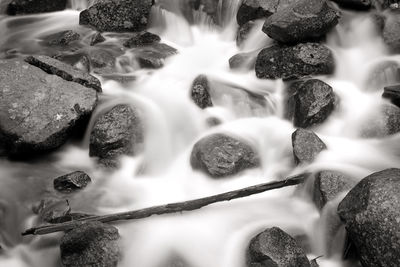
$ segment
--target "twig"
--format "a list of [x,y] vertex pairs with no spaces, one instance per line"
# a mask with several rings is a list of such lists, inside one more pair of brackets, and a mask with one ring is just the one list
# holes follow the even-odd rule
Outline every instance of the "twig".
[[304,182],[310,174],[308,172],[290,177],[284,180],[261,184],[223,193],[202,198],[181,202],[172,203],[164,205],[155,206],[138,210],[118,213],[106,215],[85,217],[77,220],[58,224],[41,226],[29,229],[22,233],[22,235],[42,235],[62,231],[70,230],[86,222],[93,221],[99,221],[105,223],[116,221],[139,219],[149,217],[153,215],[157,215],[182,212],[183,211],[192,211],[214,203],[232,200],[264,192],[270,190],[296,185]]

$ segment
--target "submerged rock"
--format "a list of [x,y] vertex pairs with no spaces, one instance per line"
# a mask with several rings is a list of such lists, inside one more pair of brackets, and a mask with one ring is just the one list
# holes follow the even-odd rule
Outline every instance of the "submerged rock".
[[77,33],[71,30],[67,30],[48,35],[43,38],[43,39],[45,43],[51,46],[66,46],[73,42],[79,40],[81,36]]
[[48,198],[42,199],[38,205],[33,207],[33,212],[39,215],[39,218],[45,222],[50,223],[55,223],[58,219],[68,215],[70,213],[71,209],[67,200],[61,198],[49,197]]
[[253,51],[255,52],[241,53],[237,54],[233,56],[229,59],[229,65],[231,69],[242,69],[249,70],[254,68],[258,52],[259,51]]
[[53,58],[63,62],[85,73],[89,73],[91,69],[90,64],[90,60],[88,56],[85,52],[79,52],[75,53],[68,53],[55,55]]
[[272,227],[274,228],[269,228],[257,235],[250,241],[249,247],[247,253],[247,267],[310,267],[310,264],[303,249],[298,245],[295,239],[278,227]]
[[61,176],[53,180],[54,185],[54,189],[60,192],[65,193],[71,193],[73,192],[84,188],[91,182],[91,178],[84,172],[80,171],[77,171]]
[[383,33],[382,33],[384,41],[392,52],[396,53],[400,52],[400,31],[398,30],[400,27],[400,17],[398,14],[394,13],[395,14],[390,14],[385,20],[384,22]]
[[389,99],[392,103],[398,107],[400,107],[400,84],[397,84],[399,85],[388,86],[384,88],[384,91],[382,95],[383,98]]
[[316,43],[302,43],[294,46],[279,46],[277,45],[265,48],[258,54],[255,67],[256,74],[258,78],[269,79],[275,79],[279,78],[286,79],[292,79],[301,78],[312,75],[332,74],[334,72],[335,64],[332,52],[324,45]]
[[101,163],[107,166],[113,166],[117,165],[118,158],[122,155],[135,155],[141,150],[143,142],[143,126],[137,110],[129,105],[120,104],[114,107],[109,111],[102,115],[96,120],[90,135],[89,153],[91,157],[99,157]]
[[91,66],[92,67],[94,72],[98,74],[107,74],[114,73],[116,70],[116,55],[109,51],[104,49],[98,48],[94,48],[89,50],[88,55]]
[[371,114],[366,121],[362,124],[361,135],[368,138],[379,138],[394,134],[400,132],[400,108],[394,105],[388,103],[380,106],[380,107],[376,112]]
[[158,35],[148,32],[139,32],[141,33],[136,33],[126,41],[122,44],[126,47],[129,48],[145,46],[151,45],[155,43],[157,43],[161,41],[161,39]]
[[240,6],[237,13],[237,23],[241,26],[250,21],[253,20],[264,18],[266,18],[271,15],[275,12],[279,3],[279,0],[272,0],[268,1],[260,0],[244,0]]
[[254,21],[250,21],[240,26],[237,33],[236,42],[237,46],[241,46],[246,40],[249,37],[250,33],[255,25],[255,23]]
[[87,222],[67,232],[61,240],[60,248],[61,254],[61,262],[64,267],[85,267],[89,266],[104,267],[117,267],[120,254],[118,244],[119,234],[118,229],[110,225],[97,222]]
[[88,88],[76,83],[66,81],[55,75],[50,75],[38,68],[17,59],[10,60],[0,60],[0,78],[2,85],[0,92],[0,130],[2,139],[1,142],[5,144],[9,153],[18,156],[27,156],[30,154],[36,154],[54,149],[65,143],[70,133],[75,130],[78,122],[87,119],[93,110],[97,103],[97,92],[90,88]]
[[327,148],[324,142],[313,132],[308,130],[302,129],[297,129],[292,135],[292,142],[294,159],[296,164],[305,164],[313,162],[320,152]]
[[105,41],[106,40],[104,36],[99,32],[98,32],[94,34],[93,34],[90,41],[90,46],[93,46],[99,43],[101,43]]
[[12,0],[9,4],[7,10],[7,15],[18,15],[27,14],[42,13],[49,12],[60,11],[65,9],[67,4],[67,0]]
[[101,32],[105,31],[120,32],[134,31],[135,32],[144,30],[147,26],[151,8],[153,1],[151,0],[123,0],[119,1],[109,0],[103,0],[101,1],[97,1],[96,3],[80,13],[79,24],[91,26]]
[[191,153],[190,161],[193,169],[202,171],[214,178],[221,178],[227,176],[236,174],[245,169],[257,167],[261,164],[258,156],[251,146],[244,142],[224,134],[212,134],[201,139],[195,144]]
[[335,104],[335,96],[332,87],[320,80],[316,79],[311,79],[309,80],[294,82],[289,90],[293,92],[292,96],[293,100],[289,99],[289,103],[294,105],[288,108],[293,108],[293,112],[288,112],[294,115],[294,123],[295,127],[306,128],[313,126],[313,125],[323,123],[329,116],[333,112]]
[[268,17],[264,23],[263,30],[267,35],[278,42],[287,43],[294,43],[303,41],[312,40],[322,37],[332,29],[337,24],[340,17],[340,13],[328,5],[326,1],[316,0],[300,0],[294,2],[294,3]]
[[374,173],[366,177],[353,188],[346,196],[338,206],[338,213],[341,219],[345,224],[347,232],[351,240],[354,244],[360,257],[360,260],[363,266],[376,266],[383,267],[400,266],[400,226],[399,222],[400,214],[400,169],[388,169]]
[[374,66],[371,71],[370,70],[364,86],[370,91],[376,91],[381,90],[382,87],[385,87],[400,83],[400,64],[397,62],[392,60],[388,60]]
[[204,75],[198,75],[193,82],[191,89],[191,97],[192,99],[196,105],[203,109],[213,106],[211,98],[209,91],[210,91],[210,87],[209,82],[206,76]]
[[163,67],[166,58],[171,56],[177,53],[176,49],[163,43],[155,43],[155,44],[141,48],[140,47],[135,55],[141,68],[148,68],[157,69]]
[[92,88],[99,92],[103,91],[102,90],[100,81],[95,77],[86,72],[81,71],[68,64],[62,62],[56,59],[46,56],[29,56],[24,60],[28,63],[39,68],[48,73],[56,75],[62,78],[67,81],[72,81],[87,87]]

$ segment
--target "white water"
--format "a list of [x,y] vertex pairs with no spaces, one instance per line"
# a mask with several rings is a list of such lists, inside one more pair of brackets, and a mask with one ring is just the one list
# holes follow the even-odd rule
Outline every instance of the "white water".
[[[153,7],[150,31],[159,34],[164,42],[178,48],[179,54],[166,60],[165,67],[157,71],[135,70],[133,61],[130,69],[139,78],[129,86],[112,81],[103,82],[104,100],[95,113],[100,113],[116,103],[127,102],[137,106],[143,115],[146,131],[144,152],[136,157],[125,157],[121,168],[112,173],[99,169],[88,155],[87,140],[80,144],[68,144],[49,158],[29,163],[10,162],[4,158],[0,163],[0,242],[4,250],[0,257],[0,266],[21,267],[50,267],[59,265],[58,234],[45,237],[21,238],[19,232],[35,224],[35,219],[29,210],[32,203],[40,199],[45,187],[51,185],[51,179],[61,174],[80,169],[87,171],[94,181],[82,194],[70,200],[73,211],[104,213],[123,211],[205,196],[281,178],[307,170],[312,171],[324,169],[340,170],[353,179],[359,180],[372,172],[391,167],[400,167],[399,135],[383,139],[362,139],[361,135],[363,127],[380,104],[381,88],[366,90],[366,82],[372,67],[386,59],[399,60],[388,56],[382,41],[374,29],[372,22],[363,14],[344,14],[348,19],[329,34],[327,44],[335,53],[337,68],[334,77],[319,77],[332,86],[340,99],[340,105],[325,124],[314,129],[327,145],[329,149],[320,154],[314,164],[294,168],[291,144],[291,134],[295,130],[289,121],[283,120],[283,83],[279,81],[258,80],[253,71],[234,72],[229,69],[228,59],[238,52],[258,49],[271,41],[263,34],[256,30],[240,50],[235,46],[236,27],[234,21],[222,29],[213,26],[204,14],[196,13],[197,24],[189,25],[180,15]],[[345,266],[340,257],[343,247],[340,229],[334,243],[327,239],[327,233],[332,221],[331,216],[341,198],[329,204],[321,217],[306,192],[294,192],[294,188],[286,188],[226,203],[216,204],[194,212],[149,218],[117,225],[121,235],[122,258],[119,267],[162,267],[170,257],[180,257],[192,267],[243,267],[246,248],[251,237],[266,227],[277,226],[294,235],[306,235],[312,249],[308,258],[325,255],[318,261],[321,267]],[[201,173],[192,170],[188,161],[192,146],[200,138],[213,132],[225,132],[245,139],[257,149],[262,161],[260,168],[243,172],[236,176],[220,180],[213,180]],[[12,44],[19,55],[41,50],[26,44],[42,35],[65,29],[75,29],[84,35],[90,35],[91,31],[78,25],[78,11],[69,10],[50,14],[24,17],[39,18],[38,22],[8,28],[9,23],[21,19],[5,17],[0,21],[1,47]],[[191,102],[189,92],[192,81],[198,74],[207,74],[216,88],[211,92],[215,106],[202,111]],[[264,96],[268,107],[262,108],[243,98],[245,94],[239,88]],[[209,128],[206,121],[215,116],[223,122],[220,126]],[[83,9],[82,1],[72,1],[74,9]],[[128,51],[121,57],[133,59],[134,55]],[[226,13],[234,14],[236,1],[232,1],[231,11]]]

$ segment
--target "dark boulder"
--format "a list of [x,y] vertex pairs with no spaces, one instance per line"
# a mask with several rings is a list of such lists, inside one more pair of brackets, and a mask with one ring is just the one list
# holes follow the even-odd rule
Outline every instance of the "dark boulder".
[[386,44],[391,51],[395,53],[396,53],[400,52],[400,31],[398,30],[400,27],[400,15],[397,13],[390,13],[386,18],[384,21],[384,25],[382,35],[383,35],[383,39]]
[[60,11],[65,9],[67,5],[67,0],[12,0],[9,4],[7,10],[7,14],[10,15],[33,14],[36,13],[42,13],[49,12]]
[[400,108],[394,105],[388,103],[380,106],[380,108],[374,113],[370,114],[366,122],[362,124],[361,135],[368,138],[379,138],[394,134],[400,132]]
[[400,226],[399,222],[400,214],[400,169],[388,169],[371,174],[359,182],[346,196],[338,206],[338,213],[341,219],[345,224],[348,235],[355,246],[363,266],[389,267],[394,266],[400,266]]
[[212,134],[201,139],[195,144],[191,153],[190,161],[193,169],[202,171],[214,178],[221,178],[227,176],[236,174],[241,171],[250,168],[258,167],[260,164],[260,160],[258,155],[250,145],[244,142],[224,134]]
[[352,9],[357,10],[368,10],[372,7],[372,3],[371,0],[332,0],[332,1],[337,3],[340,6],[344,8]]
[[104,267],[117,267],[120,254],[118,244],[119,234],[118,229],[110,225],[97,222],[87,222],[69,231],[62,237],[60,246],[61,256],[61,262],[64,267],[85,267],[89,266]]
[[94,34],[93,34],[90,40],[90,46],[93,46],[99,43],[101,43],[105,41],[106,40],[104,36],[99,32],[98,32]]
[[98,1],[93,5],[80,13],[79,24],[90,26],[101,32],[107,31],[118,32],[124,32],[131,31],[135,32],[144,30],[148,23],[151,7],[154,1],[150,0],[123,0],[119,1],[109,0],[101,0],[103,1]]
[[271,79],[276,79],[281,78],[286,80],[300,78],[315,75],[331,74],[334,72],[335,64],[332,52],[326,46],[316,43],[303,43],[293,46],[279,46],[277,45],[265,48],[258,54],[255,67],[256,74],[258,78]]
[[53,183],[54,185],[54,189],[60,192],[65,193],[71,193],[79,190],[84,188],[91,182],[91,178],[84,172],[80,171],[76,171],[59,177],[55,179],[54,179]]
[[266,18],[276,12],[277,7],[279,3],[279,0],[272,0],[268,1],[260,0],[244,0],[240,6],[238,10],[236,20],[237,18],[237,23],[241,26],[250,21],[263,18]]
[[161,41],[161,39],[158,35],[145,31],[147,32],[143,32],[135,33],[133,36],[123,43],[124,46],[128,48],[138,47],[151,45],[155,43],[157,43]]
[[313,200],[316,205],[320,210],[324,207],[326,203],[336,198],[339,194],[343,192],[351,189],[357,183],[353,180],[340,172],[328,170],[319,172],[315,175],[313,195]]
[[48,35],[44,37],[43,36],[43,40],[47,45],[54,46],[66,46],[73,42],[78,40],[81,38],[79,34],[71,30],[65,30],[67,31],[63,31]]
[[382,95],[383,98],[389,99],[392,103],[398,107],[400,107],[400,84],[399,84],[397,85],[396,85],[384,87],[384,91]]
[[326,144],[313,132],[308,130],[302,129],[297,129],[292,135],[292,143],[294,159],[296,164],[305,164],[313,162],[320,152],[327,149]]
[[295,239],[278,227],[273,227],[265,230],[253,238],[250,242],[247,253],[247,266],[250,267],[310,267],[310,264],[303,249],[298,245]]
[[109,111],[102,115],[96,120],[90,135],[90,140],[89,153],[91,157],[99,157],[101,164],[112,167],[117,165],[118,157],[122,155],[134,155],[141,151],[143,143],[143,126],[138,111],[134,108],[128,105],[121,104],[114,107]]
[[196,77],[192,84],[191,89],[191,97],[195,104],[201,108],[204,109],[213,106],[210,94],[210,87],[209,82],[206,76],[204,75],[198,75],[200,76]]
[[24,60],[28,63],[34,66],[39,68],[48,73],[56,75],[62,78],[67,81],[75,82],[89,88],[92,88],[99,92],[103,91],[102,90],[100,81],[95,77],[86,72],[77,69],[70,65],[53,58],[46,56],[29,56]]
[[307,128],[317,124],[323,123],[329,116],[333,112],[335,104],[335,96],[332,87],[322,81],[315,79],[309,79],[311,80],[299,81],[292,83],[289,90],[292,94],[287,103],[293,104],[287,108],[294,110],[288,113],[293,114],[293,120],[295,127],[303,128]]
[[263,32],[276,41],[284,43],[293,43],[310,40],[314,40],[324,36],[327,33],[337,24],[340,17],[340,12],[330,7],[326,1],[322,0],[300,0],[295,2],[283,9],[278,11],[266,19],[263,28]]
[[157,69],[163,67],[166,58],[176,54],[177,50],[174,48],[163,43],[156,43],[152,45],[140,48],[135,52],[137,52],[135,55],[140,67],[145,68]]
[[76,83],[66,81],[55,75],[50,75],[40,69],[20,60],[14,59],[10,60],[0,60],[0,79],[2,82],[0,93],[0,130],[2,139],[1,142],[5,144],[9,153],[20,156],[26,156],[55,149],[65,143],[72,131],[76,130],[77,123],[88,118],[97,103],[97,92],[90,88],[88,88]]

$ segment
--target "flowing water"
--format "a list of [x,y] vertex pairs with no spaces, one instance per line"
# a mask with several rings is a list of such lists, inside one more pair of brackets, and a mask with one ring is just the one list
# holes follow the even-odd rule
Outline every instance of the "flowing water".
[[[25,162],[18,162],[0,159],[0,266],[15,267],[46,267],[59,266],[58,234],[39,237],[21,237],[20,232],[38,222],[31,211],[31,206],[49,192],[53,178],[71,171],[84,170],[95,180],[84,192],[69,200],[72,210],[100,214],[112,213],[201,197],[286,177],[300,172],[327,169],[342,171],[356,181],[373,172],[390,167],[400,167],[399,135],[377,139],[363,137],[364,126],[378,123],[372,119],[382,103],[381,95],[385,77],[372,86],[369,80],[373,68],[386,61],[398,62],[399,58],[388,54],[371,18],[367,14],[345,12],[340,25],[328,35],[326,43],[334,52],[338,69],[332,77],[318,77],[332,86],[340,101],[340,105],[325,123],[314,129],[329,147],[309,166],[294,167],[291,144],[292,124],[283,118],[284,108],[284,85],[282,81],[261,80],[256,78],[254,71],[231,71],[227,60],[236,53],[256,50],[273,43],[261,30],[262,22],[257,22],[252,34],[239,49],[235,41],[237,28],[234,15],[240,1],[236,0],[219,6],[219,14],[224,26],[217,28],[203,12],[194,11],[194,23],[189,24],[173,5],[163,1],[168,8],[153,7],[149,31],[161,35],[162,41],[180,50],[178,54],[167,59],[164,67],[158,70],[139,70],[135,65],[133,52],[128,50],[116,60],[122,75],[134,75],[137,79],[128,85],[109,80],[102,80],[104,92],[83,142],[71,142],[47,157]],[[245,267],[245,252],[250,238],[267,227],[278,226],[294,236],[301,236],[309,245],[308,258],[324,255],[319,261],[321,267],[350,266],[341,260],[344,245],[343,228],[337,225],[335,211],[341,196],[326,207],[320,216],[306,189],[287,188],[225,203],[215,204],[192,212],[163,216],[117,224],[121,237],[122,257],[119,266],[156,267],[168,266],[167,261],[179,261],[193,267]],[[88,134],[94,118],[117,103],[131,103],[141,111],[146,130],[144,152],[135,157],[124,157],[120,168],[113,172],[98,168],[95,160],[88,157]],[[40,45],[39,36],[67,29],[74,29],[87,38],[92,34],[91,30],[78,25],[79,11],[87,6],[86,1],[72,0],[67,11],[19,17],[0,16],[0,46],[3,57],[48,52]],[[262,161],[261,168],[246,171],[226,179],[214,180],[190,168],[189,157],[193,144],[202,137],[215,132],[223,132],[245,139],[257,149]],[[214,107],[201,110],[189,99],[192,80],[200,74],[206,74],[212,81]],[[267,105],[260,105],[250,99],[246,91],[262,97]],[[211,128],[207,122],[210,118],[217,118],[223,123]],[[107,42],[116,42],[112,34],[106,34]]]

